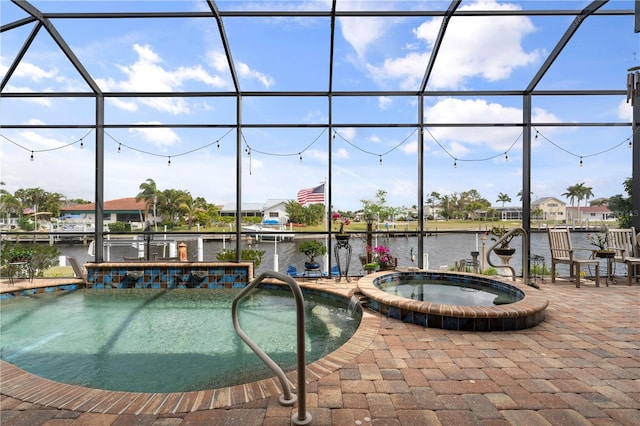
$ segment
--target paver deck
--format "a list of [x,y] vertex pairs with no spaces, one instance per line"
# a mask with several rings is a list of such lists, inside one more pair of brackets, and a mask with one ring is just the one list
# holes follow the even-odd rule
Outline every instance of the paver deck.
[[[360,330],[346,351],[331,355],[308,368],[307,407],[317,425],[640,425],[640,286],[621,284],[596,288],[592,281],[584,280],[580,289],[568,282],[559,280],[555,283],[541,283],[540,287],[549,300],[545,321],[534,328],[513,332],[460,332],[425,328],[382,317],[369,311],[365,330]],[[253,400],[220,408],[210,408],[215,400],[213,391],[186,393],[179,397],[111,392],[107,395],[69,385],[63,394],[53,394],[59,385],[42,386],[48,382],[40,378],[31,389],[27,384],[33,377],[3,363],[0,375],[0,422],[3,426],[24,425],[114,425],[184,426],[189,425],[289,425],[297,407],[280,406],[277,395],[260,397],[258,387],[246,386],[245,391],[254,393]],[[356,283],[338,283],[326,280],[312,285],[331,286],[348,292]],[[15,282],[19,288],[42,285],[42,280]],[[94,412],[102,406],[110,406],[109,412]]]

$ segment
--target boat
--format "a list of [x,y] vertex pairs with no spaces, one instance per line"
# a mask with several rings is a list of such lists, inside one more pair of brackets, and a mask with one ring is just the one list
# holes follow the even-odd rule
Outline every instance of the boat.
[[259,241],[274,241],[283,242],[292,241],[296,235],[291,230],[287,230],[285,225],[276,225],[264,223],[263,224],[249,225],[242,226],[242,230],[245,232],[249,232],[249,235]]

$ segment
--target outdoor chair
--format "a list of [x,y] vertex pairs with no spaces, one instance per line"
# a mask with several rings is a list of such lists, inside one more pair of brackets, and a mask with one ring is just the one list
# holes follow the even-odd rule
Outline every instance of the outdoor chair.
[[340,272],[338,267],[337,265],[333,265],[330,271],[331,277],[335,277],[339,276]]
[[[625,264],[627,268],[628,284],[631,285],[634,277],[638,280],[638,269],[640,266],[640,256],[635,227],[624,229],[606,229],[606,235],[607,247],[616,252],[610,262]],[[611,268],[610,263],[608,268]],[[611,271],[608,272],[611,276]]]
[[85,282],[87,280],[87,276],[86,269],[78,263],[76,259],[73,257],[67,257],[67,260],[72,267],[73,268],[74,276],[81,279]]
[[294,278],[298,277],[298,275],[297,268],[293,265],[289,265],[286,272],[287,275],[292,277]]
[[565,264],[569,266],[570,274],[570,278],[575,278],[576,288],[580,288],[581,270],[582,266],[595,266],[595,279],[596,287],[599,287],[599,260],[591,258],[577,257],[575,252],[584,252],[593,253],[593,249],[583,248],[573,248],[569,229],[548,229],[549,245],[551,253],[551,281],[555,283],[556,273],[555,269],[557,264]]

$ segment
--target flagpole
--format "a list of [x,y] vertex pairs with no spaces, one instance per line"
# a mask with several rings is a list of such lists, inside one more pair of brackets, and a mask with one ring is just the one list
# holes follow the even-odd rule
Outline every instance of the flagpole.
[[[326,178],[323,184],[323,205],[325,208],[325,214],[324,218],[328,226],[327,231],[330,231],[330,212],[327,208],[327,191]],[[329,236],[328,232],[325,236],[325,245],[327,248],[327,252],[323,260],[324,265],[324,269],[330,278],[329,263],[330,248],[329,243]]]

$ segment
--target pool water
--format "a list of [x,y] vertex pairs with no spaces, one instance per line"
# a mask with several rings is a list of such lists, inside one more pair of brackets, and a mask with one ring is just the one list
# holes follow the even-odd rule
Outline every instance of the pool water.
[[454,282],[443,280],[431,280],[423,279],[421,280],[395,281],[379,285],[379,288],[387,293],[415,300],[450,305],[475,306],[490,306],[517,302],[519,298],[516,293],[503,291],[499,289],[487,286],[470,283],[458,282]]
[[[178,392],[220,388],[267,378],[274,375],[236,334],[232,324],[231,303],[240,290],[181,289],[157,290],[144,289],[106,290],[59,292],[2,300],[0,357],[30,373],[60,382],[103,389],[139,392]],[[239,321],[242,328],[266,353],[286,371],[296,368],[295,303],[290,291],[258,289],[239,301]],[[344,306],[323,297],[305,294],[307,362],[312,362],[335,350],[351,337],[359,325],[359,317],[354,318]]]

